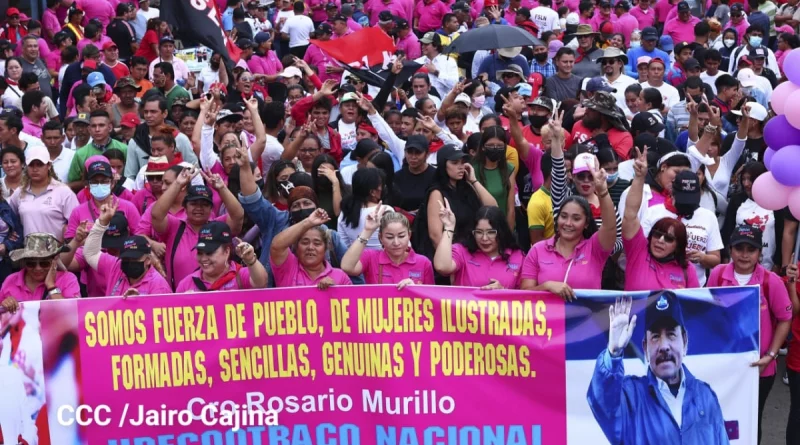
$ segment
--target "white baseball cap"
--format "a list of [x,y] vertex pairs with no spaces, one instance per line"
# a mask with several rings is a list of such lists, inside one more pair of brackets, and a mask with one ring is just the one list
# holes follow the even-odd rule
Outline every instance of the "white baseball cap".
[[579,153],[575,158],[573,162],[573,167],[572,171],[573,175],[583,172],[592,172],[596,165],[596,158],[594,154],[588,153]]
[[[756,102],[748,102],[742,106],[747,106],[749,110],[751,118],[762,122],[767,118],[768,112],[764,106]],[[731,113],[738,116],[742,116],[744,114],[739,110],[732,110]]]
[[26,165],[30,165],[32,161],[37,160],[41,162],[46,165],[51,162],[50,156],[48,151],[46,147],[42,145],[36,145],[31,147],[30,147],[25,151],[25,155]]
[[285,68],[283,72],[279,75],[285,78],[289,78],[297,76],[298,77],[302,77],[302,72],[297,67],[291,66],[286,68]]
[[469,108],[471,105],[471,98],[465,93],[462,93],[458,94],[454,101],[454,103],[461,103],[467,105]]
[[741,84],[742,86],[747,87],[752,87],[757,86],[758,82],[757,81],[757,76],[752,69],[748,68],[744,68],[738,71],[737,79]]

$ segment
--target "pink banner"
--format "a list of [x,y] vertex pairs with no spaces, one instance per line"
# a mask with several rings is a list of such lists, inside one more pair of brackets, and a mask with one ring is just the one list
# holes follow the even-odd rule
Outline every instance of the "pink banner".
[[[38,423],[49,424],[50,442],[39,427],[39,443],[134,445],[159,444],[511,444],[566,444],[564,304],[552,295],[518,291],[481,291],[469,288],[412,286],[398,292],[393,286],[352,286],[320,291],[310,288],[204,293],[174,296],[44,302],[41,309],[44,374],[47,398]],[[84,426],[69,422],[77,417]]]

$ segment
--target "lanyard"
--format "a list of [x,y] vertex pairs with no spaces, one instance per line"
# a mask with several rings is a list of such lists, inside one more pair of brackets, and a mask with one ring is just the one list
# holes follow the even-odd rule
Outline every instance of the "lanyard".
[[120,277],[117,281],[112,289],[112,291],[110,294],[110,296],[116,296],[119,289],[124,279],[124,277]]

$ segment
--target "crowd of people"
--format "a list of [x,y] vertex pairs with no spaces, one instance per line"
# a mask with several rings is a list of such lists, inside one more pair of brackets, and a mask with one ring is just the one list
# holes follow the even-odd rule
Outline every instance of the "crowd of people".
[[[776,378],[776,358],[789,344],[785,381],[792,393],[786,445],[800,443],[800,324],[796,282],[798,221],[790,212],[765,210],[753,200],[752,183],[765,172],[763,127],[774,116],[769,101],[782,76],[784,57],[800,45],[798,0],[713,0],[693,6],[685,1],[529,0],[439,0],[297,1],[217,1],[222,28],[241,53],[232,71],[224,67],[228,54],[206,53],[208,65],[194,72],[175,53],[177,36],[149,0],[49,0],[39,21],[9,7],[0,34],[0,160],[2,164],[0,214],[0,302],[12,314],[22,302],[41,299],[139,295],[300,286],[330,287],[365,284],[445,285],[549,291],[570,301],[576,289],[641,290],[757,285],[762,288],[759,430],[765,401]],[[342,65],[317,44],[359,32],[364,27],[378,27],[394,39],[396,50],[384,82]],[[465,33],[490,25],[516,27],[535,38],[533,45],[448,54],[445,47]],[[410,62],[420,67],[409,79],[398,79]]]

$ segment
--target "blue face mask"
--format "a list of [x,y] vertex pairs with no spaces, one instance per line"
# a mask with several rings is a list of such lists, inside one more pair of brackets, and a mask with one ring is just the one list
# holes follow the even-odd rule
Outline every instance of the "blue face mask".
[[750,36],[749,39],[750,46],[755,47],[760,47],[762,42],[762,37],[756,36]]
[[102,200],[109,196],[111,193],[111,184],[90,184],[90,193],[95,199]]
[[608,175],[607,176],[607,183],[612,183],[618,179],[619,175],[619,171],[616,172],[612,174]]
[[631,41],[630,46],[631,49],[637,48],[641,47],[641,41]]

